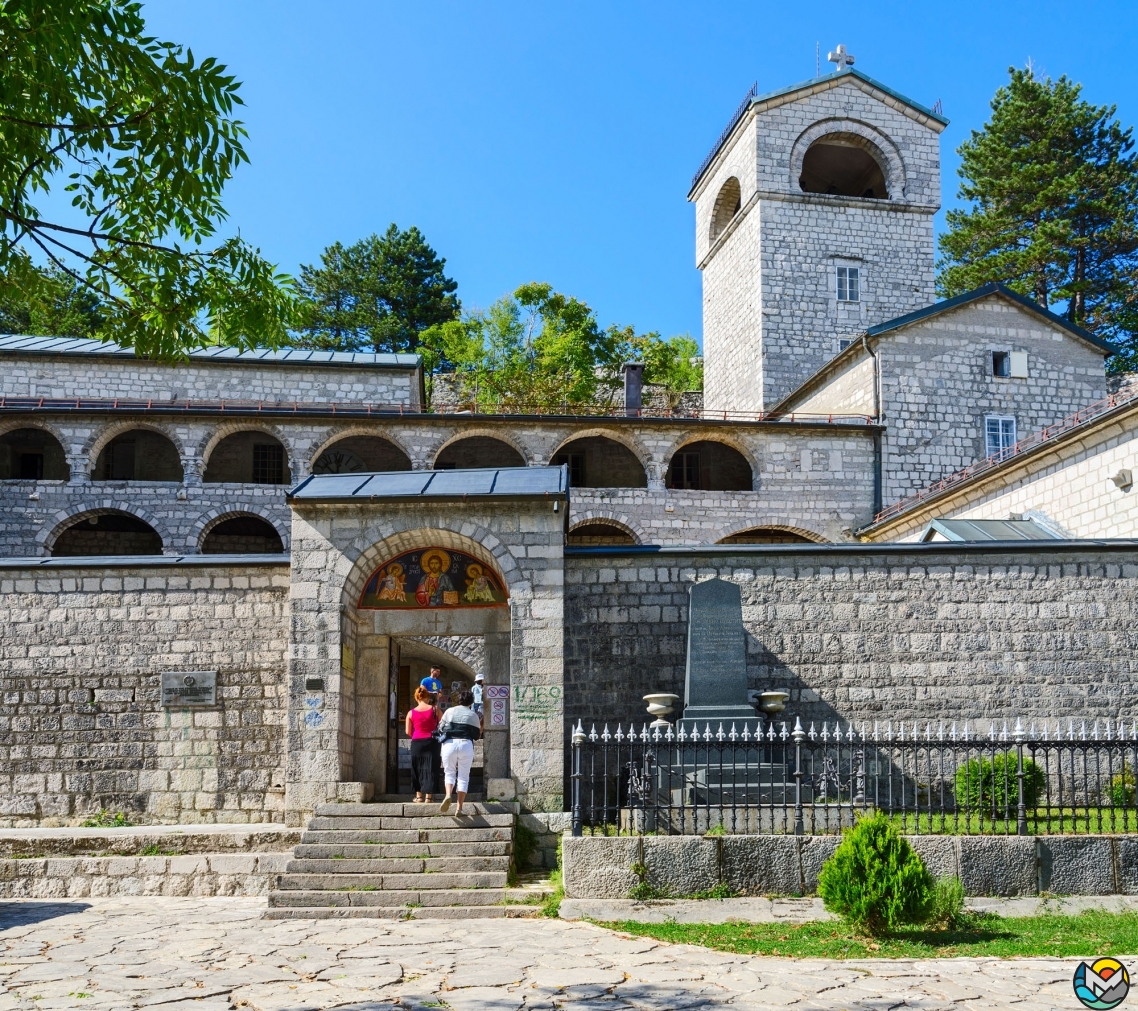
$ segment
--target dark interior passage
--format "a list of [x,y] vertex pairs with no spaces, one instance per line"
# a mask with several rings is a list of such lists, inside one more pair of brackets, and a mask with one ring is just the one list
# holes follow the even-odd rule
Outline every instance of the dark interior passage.
[[722,539],[717,543],[726,544],[746,544],[817,543],[809,538],[791,531],[769,527],[758,527],[736,533]]
[[183,481],[183,470],[177,449],[167,437],[159,433],[143,429],[122,433],[104,446],[97,459],[93,481],[136,481],[179,482]]
[[614,488],[618,487],[641,488],[647,487],[647,478],[644,468],[634,453],[622,444],[606,437],[594,436],[574,440],[563,447],[553,458],[551,462],[554,466],[568,465],[571,487]]
[[717,491],[750,491],[753,487],[753,477],[750,465],[744,456],[732,447],[713,441],[699,441],[685,446],[674,454],[669,467],[666,482],[666,488]]
[[525,462],[520,453],[507,443],[491,437],[475,436],[454,442],[440,452],[434,464],[435,469],[506,468],[524,466]]
[[337,441],[323,451],[312,466],[315,474],[335,474],[339,473],[403,471],[412,469],[411,461],[404,452],[386,439],[370,436],[351,436]]
[[70,470],[62,446],[50,432],[39,428],[23,428],[8,432],[0,438],[0,480],[70,480]]
[[567,537],[567,544],[577,546],[624,546],[636,544],[636,540],[625,530],[615,525],[601,522],[592,522],[583,524],[571,530]]
[[201,554],[283,554],[283,544],[280,535],[269,522],[255,515],[249,514],[225,519],[211,528],[201,543]]
[[108,512],[81,517],[59,535],[52,549],[52,556],[59,557],[125,555],[156,555],[162,553],[162,542],[158,533],[144,521],[127,513],[119,512]]
[[276,485],[287,484],[291,479],[284,447],[271,435],[258,431],[246,431],[233,434],[220,441],[209,456],[203,478],[205,483],[247,483]]

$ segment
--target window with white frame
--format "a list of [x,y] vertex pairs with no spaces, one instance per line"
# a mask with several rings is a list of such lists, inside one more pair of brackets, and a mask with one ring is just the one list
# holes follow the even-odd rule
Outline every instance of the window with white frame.
[[1016,443],[1016,421],[1014,417],[1006,416],[986,416],[985,421],[985,456],[990,457],[1002,458],[1010,454]]
[[838,266],[836,270],[837,280],[837,300],[841,302],[860,302],[860,267]]

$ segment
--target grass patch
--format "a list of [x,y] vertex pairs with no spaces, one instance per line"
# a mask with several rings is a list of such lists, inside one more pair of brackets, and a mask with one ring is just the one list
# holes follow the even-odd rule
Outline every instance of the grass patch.
[[[554,889],[552,893],[542,904],[542,910],[545,917],[555,918],[559,917],[559,910],[561,902],[564,897],[564,890],[561,866],[551,871],[549,880]],[[558,847],[559,864],[560,862],[560,841]]]
[[162,850],[158,844],[153,844],[139,850],[137,855],[142,856],[175,856],[180,855],[177,851]]
[[[1138,810],[1132,807],[1052,808],[1040,807],[1026,809],[1027,832],[1031,835],[1066,834],[1098,834],[1131,833],[1138,831]],[[889,818],[902,834],[996,835],[1017,833],[1017,811],[1013,804],[1006,812],[1001,804],[994,817],[991,813],[929,812],[894,814]]]
[[109,812],[102,809],[99,814],[82,822],[80,827],[89,828],[130,827],[131,823],[123,812]]
[[1113,913],[1091,910],[1076,916],[1044,916],[1013,918],[972,914],[964,924],[941,930],[909,926],[876,939],[859,933],[842,922],[812,922],[801,924],[700,924],[609,922],[600,925],[620,932],[675,943],[694,944],[732,953],[794,957],[821,957],[837,959],[993,956],[997,957],[1044,956],[1081,957],[1104,955],[1127,955],[1138,951],[1138,913]]

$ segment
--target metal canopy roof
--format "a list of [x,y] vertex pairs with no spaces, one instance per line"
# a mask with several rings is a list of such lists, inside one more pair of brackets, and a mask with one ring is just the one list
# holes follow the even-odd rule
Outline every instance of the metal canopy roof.
[[927,542],[941,538],[953,542],[978,541],[1044,540],[1062,539],[1059,535],[1033,520],[932,520],[921,535],[921,541]]
[[[420,363],[419,355],[411,354],[380,354],[360,352],[337,352],[298,348],[241,350],[233,347],[194,348],[188,352],[190,360],[228,363],[283,364],[318,366],[358,366],[414,370]],[[125,348],[113,343],[84,338],[23,336],[19,335],[0,335],[0,353],[48,354],[62,356],[85,355],[129,358],[136,361],[140,360],[133,348]]]
[[568,497],[567,468],[563,467],[522,467],[495,469],[462,469],[319,475],[309,476],[287,494],[288,501],[311,502],[375,500],[495,498]]

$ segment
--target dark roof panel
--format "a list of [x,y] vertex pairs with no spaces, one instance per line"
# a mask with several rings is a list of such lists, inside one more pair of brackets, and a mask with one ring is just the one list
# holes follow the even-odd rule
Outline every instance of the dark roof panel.
[[565,467],[520,467],[497,469],[464,469],[425,471],[407,471],[344,475],[311,475],[287,494],[290,501],[333,501],[387,499],[434,499],[493,498],[566,497],[568,487]]

